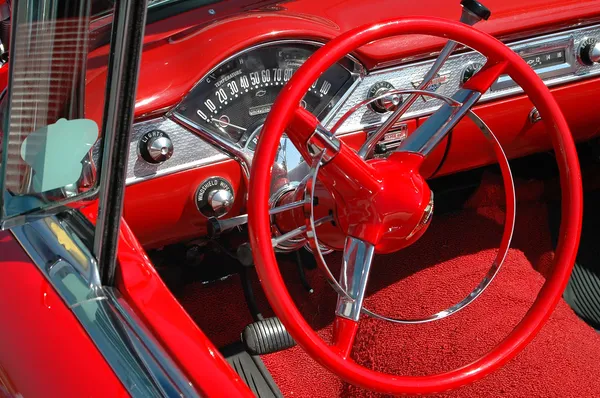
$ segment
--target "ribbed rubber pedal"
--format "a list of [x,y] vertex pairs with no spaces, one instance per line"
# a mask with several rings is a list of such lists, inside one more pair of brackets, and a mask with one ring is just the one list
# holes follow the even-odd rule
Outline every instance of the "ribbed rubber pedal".
[[593,267],[589,267],[578,262],[574,266],[571,277],[563,295],[566,302],[571,306],[575,313],[595,329],[600,331],[600,273],[597,266]]
[[272,317],[249,324],[244,330],[242,334],[242,341],[245,345],[249,353],[256,355],[260,355],[272,353],[293,347],[296,343],[277,317]]

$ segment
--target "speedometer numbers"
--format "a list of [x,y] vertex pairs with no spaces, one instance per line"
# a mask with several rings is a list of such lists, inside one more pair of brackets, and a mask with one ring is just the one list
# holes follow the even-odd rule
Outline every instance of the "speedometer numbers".
[[[306,44],[290,44],[285,46],[281,45],[264,46],[244,53],[220,65],[210,73],[197,85],[175,111],[193,122],[203,129],[220,135],[243,146],[254,131],[262,125],[278,93],[302,64],[314,52],[314,47]],[[315,81],[304,98],[301,105],[319,117],[323,118],[331,108],[337,95],[342,93],[352,79],[349,67],[336,64]]]

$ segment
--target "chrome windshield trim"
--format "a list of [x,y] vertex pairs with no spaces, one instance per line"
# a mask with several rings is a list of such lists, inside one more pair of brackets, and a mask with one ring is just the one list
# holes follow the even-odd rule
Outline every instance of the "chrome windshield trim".
[[199,397],[189,379],[181,371],[135,315],[116,289],[101,286],[96,262],[90,251],[69,225],[68,221],[55,216],[51,216],[11,229],[12,233],[38,268],[55,289],[76,317],[100,352],[130,395],[134,397]]

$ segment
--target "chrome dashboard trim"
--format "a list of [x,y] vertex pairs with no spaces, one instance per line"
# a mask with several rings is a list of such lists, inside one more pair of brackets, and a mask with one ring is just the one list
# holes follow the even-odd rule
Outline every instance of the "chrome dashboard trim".
[[[560,50],[565,49],[570,49],[571,51],[565,51],[565,62],[558,64],[538,69],[537,74],[544,79],[550,79],[561,76],[565,74],[576,72],[576,67],[577,57],[575,53],[578,49],[574,43],[574,39],[572,35],[562,35],[564,36],[551,37],[541,40],[536,40],[533,45],[526,43],[514,46],[513,50],[523,57],[534,55],[542,51]],[[514,87],[516,84],[509,76],[503,75],[490,88],[491,91],[496,91]]]
[[97,263],[90,251],[66,221],[55,216],[50,216],[30,223],[15,227],[10,231],[45,277],[69,307],[99,351],[129,394],[134,397],[199,397],[190,381],[168,356],[166,352],[136,317],[132,310],[120,297],[118,291],[101,286]]
[[[150,165],[143,167],[138,157],[130,155],[130,165],[128,169],[127,185],[138,183],[155,177],[214,163],[230,158],[238,160],[242,168],[245,182],[248,183],[252,159],[252,153],[203,128],[187,118],[178,114],[176,106],[163,117],[135,124],[132,145],[136,145],[139,138],[143,133],[138,129],[161,128],[161,123],[178,132],[174,133],[165,130],[171,138],[179,137],[184,142],[195,142],[189,146],[198,150],[185,149],[186,156],[181,157],[179,149],[183,146],[174,141],[175,153],[170,160],[158,166]],[[561,43],[569,45],[568,60],[570,69],[566,69],[564,63],[541,69],[545,82],[549,87],[600,75],[600,65],[588,66],[579,64],[575,59],[578,43],[585,38],[594,35],[600,36],[600,23],[583,27],[569,27],[562,31],[544,34],[511,42],[509,46],[517,51],[523,50],[524,55]],[[356,78],[324,118],[322,124],[329,129],[336,124],[340,117],[354,105],[363,101],[370,86],[376,82],[383,80],[391,81],[397,89],[414,89],[413,81],[416,77],[423,76],[433,63],[434,59],[407,62],[384,69],[377,69],[367,73],[363,65],[353,56],[347,56],[355,65],[357,69],[352,72]],[[481,63],[486,59],[476,51],[462,51],[448,57],[448,63],[440,71],[441,77],[453,75],[435,92],[442,95],[451,94],[458,90],[463,68],[468,64]],[[390,114],[377,114],[367,109],[358,112],[341,125],[335,134],[343,134],[363,130],[371,131],[381,125]],[[426,102],[419,99],[398,122],[402,124],[405,120],[431,114],[441,106],[443,101],[432,99]],[[502,88],[502,85],[510,84],[510,78],[501,77],[492,89],[499,88],[495,91],[488,91],[482,96],[480,103],[517,94],[523,91],[518,87]],[[291,39],[265,42],[248,48],[236,53],[219,63],[211,72],[223,64],[238,56],[261,47],[285,44],[306,44],[318,47],[324,44],[316,41]],[[562,74],[569,71],[573,73],[568,75]],[[137,171],[131,166],[137,164]],[[194,86],[200,83],[202,78]]]
[[[600,75],[600,64],[589,66],[583,65],[576,60],[577,45],[586,37],[592,36],[600,37],[600,25],[581,27],[519,40],[506,44],[512,49],[524,56],[544,50],[548,50],[560,44],[565,48],[566,62],[558,65],[537,69],[547,86],[554,86],[591,77]],[[336,115],[324,125],[330,129],[345,112],[366,98],[369,88],[374,84],[381,81],[387,81],[397,89],[413,89],[418,82],[413,79],[424,76],[434,62],[434,58],[395,66],[385,69],[377,69],[367,74],[348,96],[346,102],[341,104]],[[461,72],[467,64],[485,63],[485,56],[471,50],[450,56],[446,64],[439,72],[444,81],[435,92],[444,95],[451,95],[460,88]],[[376,128],[386,121],[390,114],[378,114],[368,109],[357,112],[339,128],[338,133],[346,133]],[[522,93],[520,86],[510,86],[510,77],[500,77],[500,86],[494,86],[482,96],[481,103]],[[416,101],[400,120],[401,121],[431,114],[441,106],[441,101],[433,99],[428,101]]]
[[[191,131],[167,118],[162,117],[134,124],[129,150],[126,185],[131,185],[154,178],[171,174],[181,171],[216,163],[230,158],[228,155]],[[151,164],[142,159],[138,152],[139,141],[144,134],[152,130],[161,130],[168,134],[174,146],[174,152],[171,158],[159,164]],[[99,157],[99,143],[97,143],[93,152],[94,160]]]
[[[376,144],[383,138],[385,134],[391,130],[397,122],[419,97],[415,94],[410,94],[408,98],[400,102],[399,106],[391,114],[377,129],[368,136],[366,140],[360,148],[358,152],[359,156],[364,159],[370,157]],[[439,72],[458,44],[456,41],[448,40],[439,55],[424,76],[416,88],[418,90],[427,90],[435,78],[440,75]],[[465,19],[469,25],[475,25],[480,19],[465,8],[463,8],[463,12],[461,18],[461,23]]]
[[246,151],[241,147],[215,134],[208,132],[199,125],[191,120],[183,116],[173,112],[170,116],[171,119],[179,124],[183,128],[191,129],[190,134],[196,133],[198,135],[195,135],[203,138],[209,143],[223,150],[239,162],[242,169],[245,182],[247,184],[249,183],[250,173],[250,169],[252,161],[252,154]]

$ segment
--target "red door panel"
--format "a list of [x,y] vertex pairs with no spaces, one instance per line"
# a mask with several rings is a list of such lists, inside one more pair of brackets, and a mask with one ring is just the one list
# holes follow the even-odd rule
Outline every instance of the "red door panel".
[[19,394],[24,397],[125,397],[129,395],[72,313],[34,264],[10,232],[0,230],[0,395],[15,396]]

